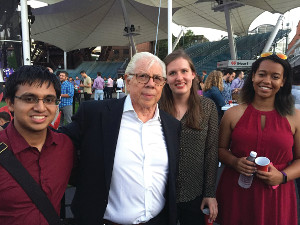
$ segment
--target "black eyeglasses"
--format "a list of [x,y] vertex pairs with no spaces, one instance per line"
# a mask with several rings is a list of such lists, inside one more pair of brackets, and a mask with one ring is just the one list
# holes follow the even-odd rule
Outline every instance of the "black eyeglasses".
[[38,98],[37,96],[33,95],[23,95],[19,96],[15,96],[15,98],[19,99],[25,103],[30,104],[37,104],[41,99],[45,105],[50,106],[55,105],[59,105],[60,101],[59,99],[58,99],[54,96],[48,96],[44,98]]
[[131,74],[129,75],[136,76],[137,81],[141,83],[146,84],[149,82],[150,78],[152,78],[154,83],[157,85],[161,85],[160,86],[165,84],[166,80],[167,79],[163,77],[158,75],[151,76],[147,74]]

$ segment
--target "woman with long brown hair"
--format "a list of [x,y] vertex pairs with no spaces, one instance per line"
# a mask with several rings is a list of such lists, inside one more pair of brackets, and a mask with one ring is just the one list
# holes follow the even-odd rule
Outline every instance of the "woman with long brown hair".
[[216,107],[210,99],[203,97],[197,95],[197,79],[195,79],[196,71],[191,59],[183,50],[177,50],[167,56],[164,61],[167,68],[167,82],[163,90],[162,97],[160,101],[160,108],[169,113],[182,122],[182,128],[180,141],[179,162],[179,171],[177,179],[177,198],[178,218],[181,225],[194,225],[205,224],[203,213],[201,211],[205,206],[209,208],[210,212],[210,219],[215,220],[218,211],[217,204],[215,197],[215,188],[218,162],[217,155],[218,123],[218,119]]

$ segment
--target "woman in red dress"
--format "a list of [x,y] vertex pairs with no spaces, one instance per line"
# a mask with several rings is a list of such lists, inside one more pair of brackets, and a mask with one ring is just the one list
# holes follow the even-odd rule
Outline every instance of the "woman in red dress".
[[[219,206],[218,222],[223,225],[297,225],[297,204],[294,180],[300,176],[300,111],[294,108],[294,101],[291,94],[292,78],[291,68],[283,54],[263,54],[260,58],[253,63],[251,72],[246,79],[241,95],[241,104],[228,110],[222,119],[220,127],[219,144],[219,159],[225,166],[218,185],[217,194],[217,199]],[[269,164],[268,172],[257,171],[255,163],[245,160],[251,151],[256,151],[258,156],[268,157],[273,164]],[[238,185],[239,174],[249,176],[255,173],[251,187],[247,190]]]

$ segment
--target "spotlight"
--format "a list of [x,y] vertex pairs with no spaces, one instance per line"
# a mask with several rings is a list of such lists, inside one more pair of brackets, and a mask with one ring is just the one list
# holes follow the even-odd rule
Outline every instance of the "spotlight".
[[134,25],[131,25],[130,30],[132,32],[136,31],[135,30],[135,29]]

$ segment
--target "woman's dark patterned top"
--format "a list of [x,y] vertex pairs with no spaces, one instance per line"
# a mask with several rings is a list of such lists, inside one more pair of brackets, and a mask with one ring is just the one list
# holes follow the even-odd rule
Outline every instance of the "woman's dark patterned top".
[[190,201],[201,195],[204,197],[215,197],[215,190],[217,173],[218,163],[218,118],[216,107],[213,101],[204,97],[200,97],[200,101],[204,117],[194,122],[201,124],[201,130],[191,129],[186,126],[186,113],[181,120],[182,126],[179,155],[179,164],[177,182],[177,202],[185,202]]

